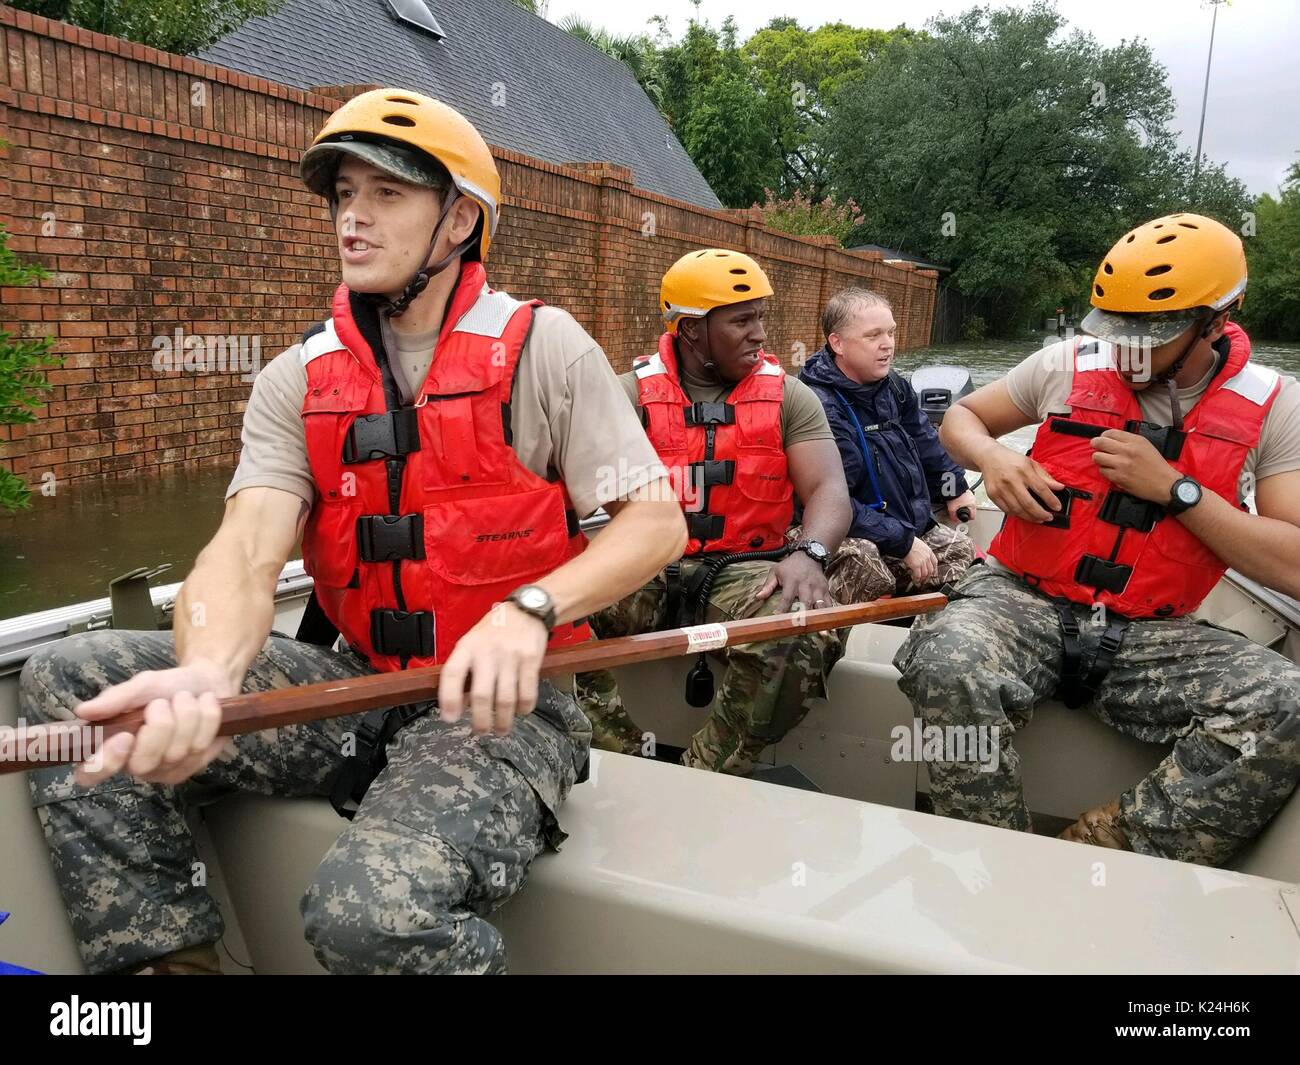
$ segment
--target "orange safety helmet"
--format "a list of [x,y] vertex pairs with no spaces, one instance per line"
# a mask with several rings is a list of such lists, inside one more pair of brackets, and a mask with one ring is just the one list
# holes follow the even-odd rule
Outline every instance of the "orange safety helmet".
[[1247,268],[1243,245],[1238,235],[1214,219],[1191,213],[1176,213],[1147,222],[1122,237],[1104,258],[1095,275],[1091,296],[1092,309],[1080,325],[1085,331],[1106,340],[1144,335],[1157,344],[1167,343],[1186,330],[1193,319],[1239,306],[1247,283]]
[[665,274],[661,283],[661,309],[668,333],[675,335],[682,317],[703,317],[715,308],[773,295],[773,289],[767,276],[755,260],[742,253],[725,249],[711,248],[686,253]]
[[489,147],[473,125],[456,110],[433,98],[405,89],[390,88],[367,91],[344,103],[328,119],[302,158],[299,170],[308,189],[332,200],[334,196],[333,184],[340,154],[351,154],[411,184],[441,187],[445,181],[428,159],[436,160],[446,170],[459,193],[477,202],[482,211],[476,242],[466,253],[485,261],[499,219],[500,179]]

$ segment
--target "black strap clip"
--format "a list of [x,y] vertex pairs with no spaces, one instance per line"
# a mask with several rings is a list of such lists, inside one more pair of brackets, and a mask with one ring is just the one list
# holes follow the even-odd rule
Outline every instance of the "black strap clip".
[[735,423],[735,411],[733,405],[722,402],[697,402],[685,407],[685,425],[690,426],[717,425],[730,425]]
[[367,562],[379,562],[399,560],[416,560],[425,558],[423,514],[413,513],[401,515],[368,515],[358,518],[356,530],[360,560]]
[[721,539],[724,531],[725,519],[723,515],[703,513],[689,513],[685,515],[689,538],[694,540],[709,541]]
[[1167,461],[1175,461],[1180,457],[1187,434],[1181,430],[1141,420],[1130,420],[1125,423],[1125,431],[1141,436],[1152,444]]
[[1099,516],[1101,520],[1125,528],[1130,528],[1145,533],[1150,532],[1166,512],[1163,506],[1122,491],[1111,489],[1103,501]]
[[1076,582],[1116,594],[1122,593],[1132,574],[1132,566],[1118,564],[1091,554],[1084,554],[1078,563],[1074,577]]
[[410,612],[388,609],[371,610],[371,642],[377,654],[412,657],[428,657],[433,655],[435,650],[435,623],[434,614],[430,612]]
[[735,468],[735,460],[714,460],[710,459],[691,464],[690,468],[693,481],[697,488],[704,488],[719,485],[730,485],[734,482]]
[[343,460],[346,465],[382,458],[395,458],[420,449],[418,426],[418,413],[414,406],[381,413],[357,417],[348,431],[343,448]]

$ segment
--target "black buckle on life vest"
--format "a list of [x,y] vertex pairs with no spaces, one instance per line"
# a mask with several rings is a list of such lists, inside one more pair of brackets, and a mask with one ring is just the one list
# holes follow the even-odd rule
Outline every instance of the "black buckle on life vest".
[[1141,436],[1149,441],[1166,460],[1175,461],[1180,457],[1186,438],[1186,432],[1174,428],[1140,420],[1130,420],[1125,423],[1124,431]]
[[343,448],[343,460],[346,465],[378,459],[398,457],[420,449],[417,409],[409,407],[377,414],[358,416],[349,429]]
[[1104,499],[1099,515],[1101,520],[1124,528],[1130,528],[1145,533],[1150,532],[1158,521],[1165,516],[1165,507],[1125,492],[1111,489]]
[[356,530],[360,560],[368,562],[380,562],[398,560],[416,560],[425,558],[423,514],[414,513],[401,515],[367,515],[358,518]]
[[725,516],[718,514],[696,513],[689,513],[685,515],[689,538],[694,540],[707,541],[721,539],[725,524]]
[[1122,593],[1132,575],[1132,566],[1118,564],[1091,554],[1085,554],[1079,561],[1074,575],[1076,582],[1116,594]]
[[1067,487],[1054,492],[1060,504],[1060,509],[1054,513],[1050,521],[1042,523],[1041,527],[1045,528],[1066,529],[1070,528],[1070,517],[1073,498],[1092,499],[1092,493],[1082,490]]
[[566,522],[566,530],[568,537],[572,538],[577,536],[582,532],[580,519],[576,511],[566,508],[565,514]]
[[735,411],[732,405],[722,402],[697,402],[685,407],[685,425],[690,426],[717,425],[730,425],[735,423]]
[[435,626],[434,615],[430,612],[410,612],[388,609],[376,609],[371,611],[371,642],[377,654],[413,657],[427,657],[433,655],[435,647]]
[[734,460],[714,460],[710,459],[690,464],[692,480],[696,487],[702,488],[720,485],[730,485],[734,482],[735,466]]

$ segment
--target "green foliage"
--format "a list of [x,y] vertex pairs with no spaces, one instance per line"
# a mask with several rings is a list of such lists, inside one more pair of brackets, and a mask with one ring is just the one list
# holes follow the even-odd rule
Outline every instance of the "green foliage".
[[1250,202],[1244,186],[1215,165],[1204,167],[1195,192],[1191,188],[1191,158],[1178,150],[1170,124],[1174,105],[1164,69],[1143,42],[1128,41],[1106,49],[1088,34],[1069,30],[1055,8],[1041,2],[1025,9],[971,9],[958,16],[934,19],[926,36],[893,40],[860,76],[838,93],[824,125],[822,152],[829,159],[833,191],[860,204],[870,224],[863,237],[954,266],[952,281],[964,294],[988,301],[991,329],[1002,333],[1058,304],[1079,302],[1079,279],[1127,228],[1172,209],[1201,210],[1237,228]]
[[[50,387],[42,369],[60,364],[62,358],[52,353],[53,341],[50,337],[22,338],[0,329],[0,425],[26,424],[35,421],[35,413],[44,403]],[[8,246],[8,232],[0,225],[0,288],[31,285],[49,275],[42,267],[22,262]],[[12,511],[30,506],[30,494],[23,480],[9,471],[0,469],[0,511]]]
[[178,54],[193,54],[236,29],[248,19],[272,13],[282,5],[283,0],[11,0],[13,7]]
[[1261,339],[1300,340],[1300,163],[1295,163],[1289,170],[1278,197],[1262,194],[1255,204],[1254,235],[1246,238],[1249,286],[1241,317],[1249,332]]

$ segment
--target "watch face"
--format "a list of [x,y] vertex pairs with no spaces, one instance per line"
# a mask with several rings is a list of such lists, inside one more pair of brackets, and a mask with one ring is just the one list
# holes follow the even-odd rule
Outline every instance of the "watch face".
[[1195,483],[1188,481],[1180,481],[1176,487],[1176,495],[1178,500],[1185,505],[1191,505],[1197,502],[1201,494],[1199,487]]
[[546,592],[539,588],[533,587],[522,590],[518,597],[521,604],[529,609],[538,610],[544,609],[548,604],[549,598]]
[[813,541],[809,541],[806,546],[808,551],[815,557],[819,559],[824,559],[828,556],[828,552],[824,545],[819,542]]

